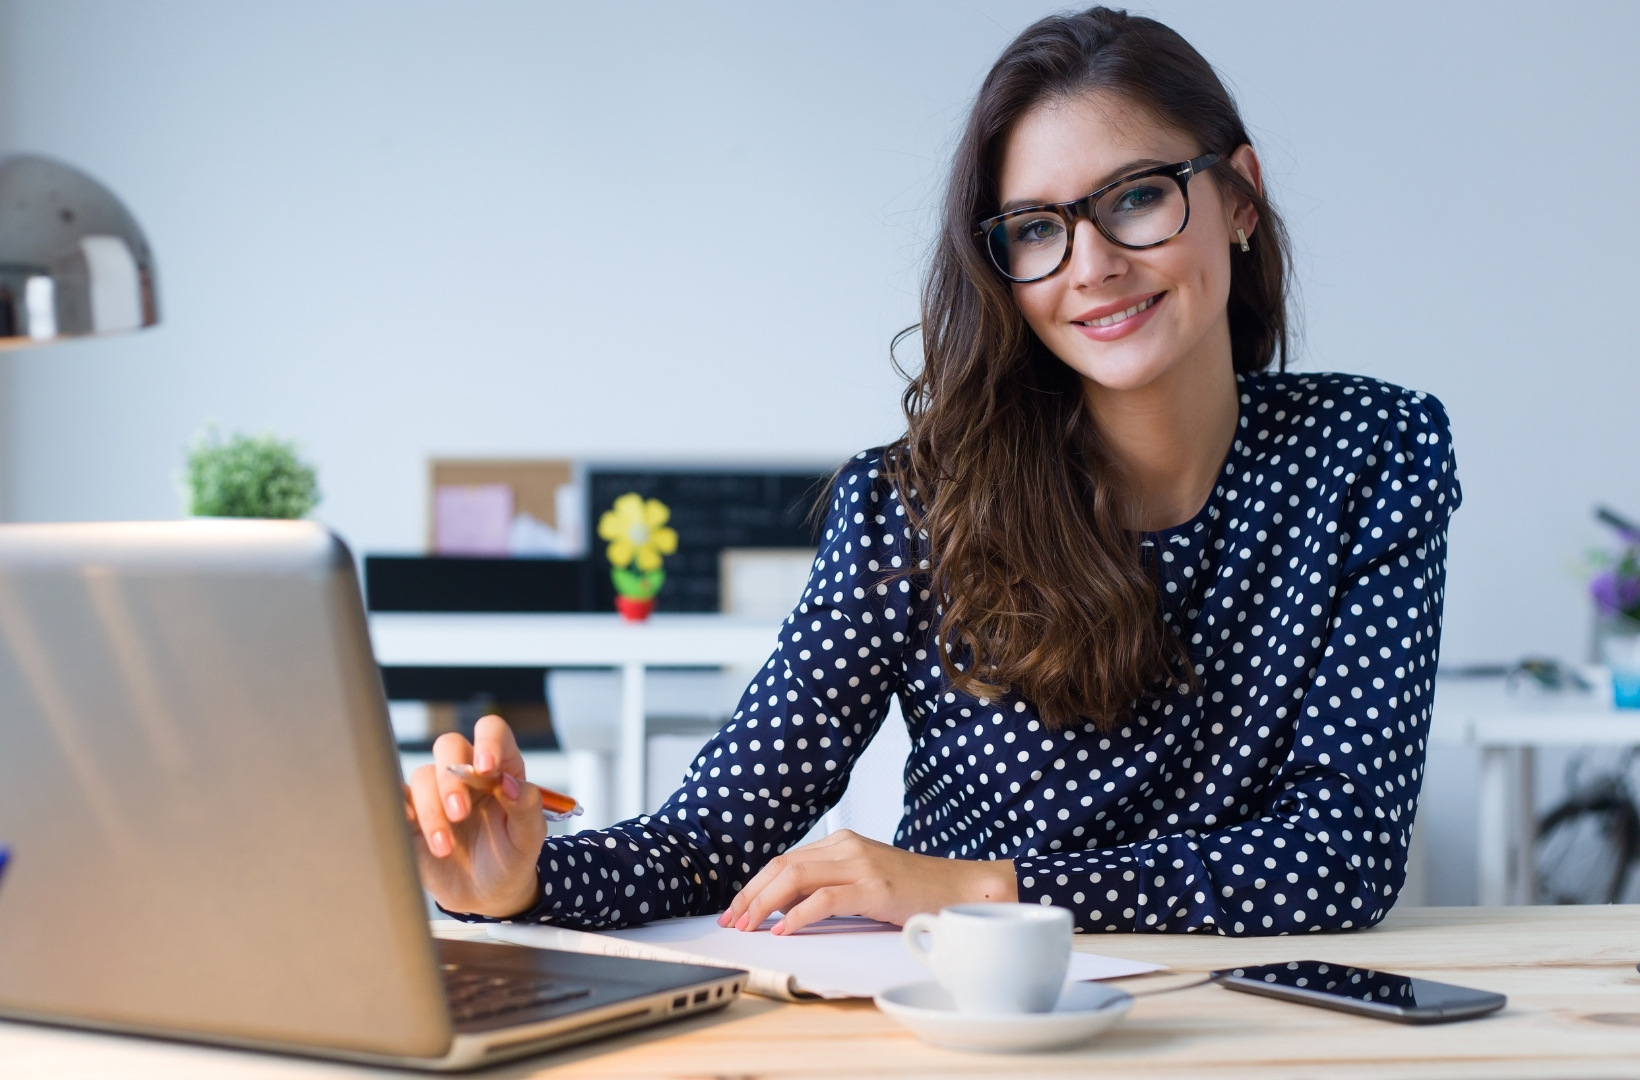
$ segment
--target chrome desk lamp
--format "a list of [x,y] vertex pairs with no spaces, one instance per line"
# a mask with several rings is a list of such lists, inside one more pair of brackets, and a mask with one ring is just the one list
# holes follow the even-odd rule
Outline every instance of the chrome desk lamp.
[[159,319],[154,259],[146,238],[134,218],[111,192],[85,173],[56,161],[32,155],[0,155],[0,351],[80,337],[124,332],[156,325]]

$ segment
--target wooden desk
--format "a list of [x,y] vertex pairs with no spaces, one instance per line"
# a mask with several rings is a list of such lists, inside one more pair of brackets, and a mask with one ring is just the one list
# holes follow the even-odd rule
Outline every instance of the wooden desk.
[[[1116,935],[1078,937],[1079,948],[1167,962],[1174,972],[1121,981],[1133,991],[1179,983],[1188,975],[1235,964],[1314,958],[1364,965],[1505,992],[1511,1004],[1500,1014],[1459,1024],[1409,1027],[1206,987],[1139,1001],[1123,1023],[1095,1043],[1066,1052],[1020,1056],[967,1054],[926,1046],[866,1002],[790,1005],[749,997],[716,1014],[498,1067],[474,1076],[564,1078],[837,1077],[967,1076],[1230,1077],[1263,1080],[1306,1077],[1640,1077],[1640,906],[1577,908],[1424,908],[1393,912],[1383,926],[1364,933],[1265,939]],[[228,1080],[401,1075],[320,1062],[0,1023],[0,1075],[9,1080],[86,1077],[107,1080]],[[463,937],[471,929],[446,923],[440,931]]]

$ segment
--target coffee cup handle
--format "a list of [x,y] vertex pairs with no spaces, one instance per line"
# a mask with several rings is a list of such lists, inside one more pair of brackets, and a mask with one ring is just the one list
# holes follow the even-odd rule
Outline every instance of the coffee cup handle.
[[931,940],[938,921],[938,916],[930,913],[917,913],[907,920],[902,930],[902,940],[907,950],[924,966],[932,970],[932,950],[923,946],[921,938],[923,933],[930,933]]

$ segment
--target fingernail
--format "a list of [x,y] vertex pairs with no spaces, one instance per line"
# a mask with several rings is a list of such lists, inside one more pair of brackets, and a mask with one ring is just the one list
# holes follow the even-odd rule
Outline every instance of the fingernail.
[[493,770],[495,766],[495,760],[493,755],[488,752],[484,752],[477,755],[476,766],[476,771],[482,773],[487,773]]
[[778,935],[784,933],[784,920],[782,919],[771,928],[771,933]]
[[446,797],[445,804],[447,808],[449,816],[452,820],[460,820],[464,815],[464,808],[462,800],[458,794],[452,793]]
[[501,783],[501,789],[505,797],[510,800],[518,799],[521,789],[518,780],[509,774],[503,776]]
[[442,830],[436,830],[432,835],[429,846],[434,855],[441,858],[449,856],[452,850],[449,835]]
[[743,931],[747,929],[747,925],[749,920],[749,911],[741,916],[739,920],[736,923],[736,928]]

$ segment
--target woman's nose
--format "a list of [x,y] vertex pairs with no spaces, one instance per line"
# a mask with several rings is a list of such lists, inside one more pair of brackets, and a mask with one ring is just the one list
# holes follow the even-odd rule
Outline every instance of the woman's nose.
[[1125,273],[1128,267],[1128,261],[1124,250],[1109,241],[1090,220],[1076,221],[1070,264],[1066,268],[1072,287],[1095,287]]

